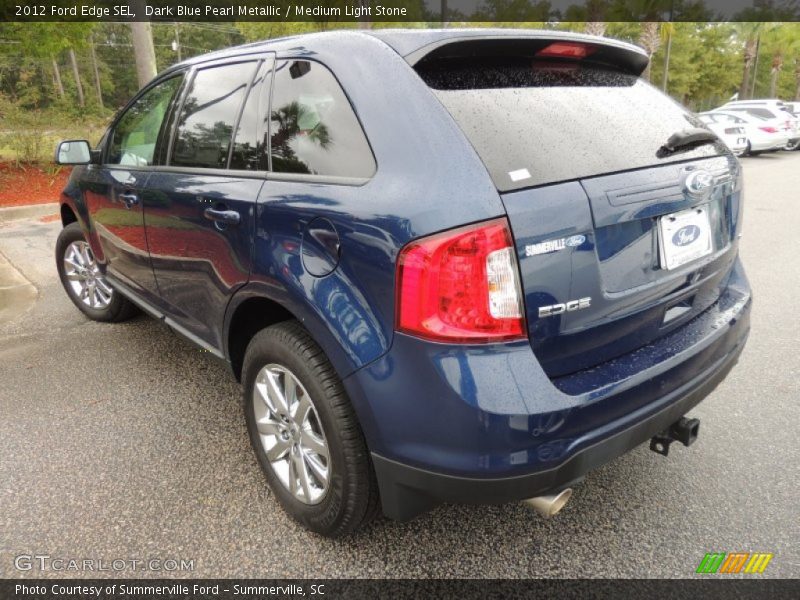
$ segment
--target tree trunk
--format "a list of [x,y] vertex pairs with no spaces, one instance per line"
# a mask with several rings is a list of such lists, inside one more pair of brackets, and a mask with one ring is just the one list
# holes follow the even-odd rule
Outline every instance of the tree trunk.
[[642,24],[642,31],[639,39],[639,43],[646,51],[650,60],[645,70],[642,74],[643,79],[650,80],[651,64],[652,58],[660,44],[660,34],[659,30],[660,26],[660,22],[651,22],[649,21]]
[[752,99],[756,97],[756,90],[758,71],[759,62],[760,56],[760,34],[756,41],[755,56],[754,63],[752,71],[752,79],[751,86],[748,98]]
[[749,96],[749,87],[752,68],[756,52],[756,38],[748,38],[745,43],[744,54],[743,58],[744,62],[742,80],[738,96],[738,100],[746,100]]
[[177,55],[177,61],[182,63],[182,54],[180,36],[179,28],[179,24],[177,22],[174,24],[175,38],[175,48]]
[[668,37],[666,50],[664,64],[664,71],[662,81],[662,91],[667,93],[670,62],[671,57],[672,37],[672,33],[670,32]]
[[794,101],[800,101],[800,59],[796,59],[795,64],[796,91]]
[[[372,24],[371,20],[369,16],[363,16],[359,18],[359,29],[372,29]],[[359,0],[359,7],[366,9],[370,8],[370,0]]]
[[79,71],[77,60],[73,49],[71,47],[68,52],[76,84],[79,106],[84,108],[85,102],[84,93]]
[[589,35],[602,36],[605,34],[606,28],[606,22],[598,21],[590,21],[586,23],[585,29],[585,33]]
[[104,104],[102,94],[101,82],[99,72],[98,64],[94,44],[92,39],[90,42],[90,53],[94,75],[97,99],[100,107],[102,110],[104,108]]
[[137,74],[139,86],[143,86],[153,79],[157,73],[155,53],[153,44],[151,26],[149,22],[131,22],[130,25],[132,36]]
[[52,64],[55,83],[58,95],[60,100],[63,100],[65,97],[65,93],[62,81],[58,64],[55,58],[52,58]]
[[769,97],[773,98],[777,97],[777,90],[778,78],[783,65],[783,58],[781,52],[777,51],[773,57],[771,72],[770,85]]

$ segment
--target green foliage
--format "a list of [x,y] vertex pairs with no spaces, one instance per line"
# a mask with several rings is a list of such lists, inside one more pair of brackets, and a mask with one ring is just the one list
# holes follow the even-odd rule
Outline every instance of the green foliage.
[[[43,153],[45,143],[44,122],[43,117],[40,111],[30,111],[21,109],[18,105],[1,96],[0,97],[0,120],[3,124],[4,130],[0,132],[0,147],[5,147],[9,149],[17,165],[34,163],[39,161]],[[8,123],[14,123],[14,127],[6,129]]]
[[[800,23],[776,23],[765,29],[761,34],[756,73],[755,97],[768,97],[775,96],[786,99],[795,99],[798,86],[800,82],[796,69],[800,56]],[[772,78],[776,77],[776,92],[771,94]]]
[[[733,30],[730,25],[722,23],[674,23],[670,56],[667,92],[680,102],[696,110],[704,110],[726,102],[737,91],[741,78],[741,51],[738,45],[734,43]],[[662,85],[667,45],[665,41],[654,55],[652,62],[652,82],[658,86]]]

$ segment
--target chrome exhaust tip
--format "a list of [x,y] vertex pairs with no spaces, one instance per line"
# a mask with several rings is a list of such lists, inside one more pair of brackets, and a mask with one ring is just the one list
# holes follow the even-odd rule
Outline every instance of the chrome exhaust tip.
[[549,518],[554,516],[562,510],[572,495],[572,488],[567,488],[554,495],[549,495],[536,497],[523,500],[523,504],[534,510],[544,517]]

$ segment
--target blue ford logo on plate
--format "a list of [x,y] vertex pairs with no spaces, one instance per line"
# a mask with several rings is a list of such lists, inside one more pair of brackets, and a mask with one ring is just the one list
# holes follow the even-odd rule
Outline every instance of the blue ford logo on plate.
[[673,244],[677,246],[685,246],[690,244],[700,237],[701,230],[697,225],[691,224],[693,225],[687,225],[676,231],[672,238]]

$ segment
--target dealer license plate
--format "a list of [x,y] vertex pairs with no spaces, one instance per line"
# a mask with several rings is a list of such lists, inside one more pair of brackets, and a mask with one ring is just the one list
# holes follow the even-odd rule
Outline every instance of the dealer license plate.
[[696,207],[691,209],[663,216],[659,220],[659,232],[660,264],[663,269],[672,270],[710,254],[712,250],[712,239],[709,215],[707,207]]

